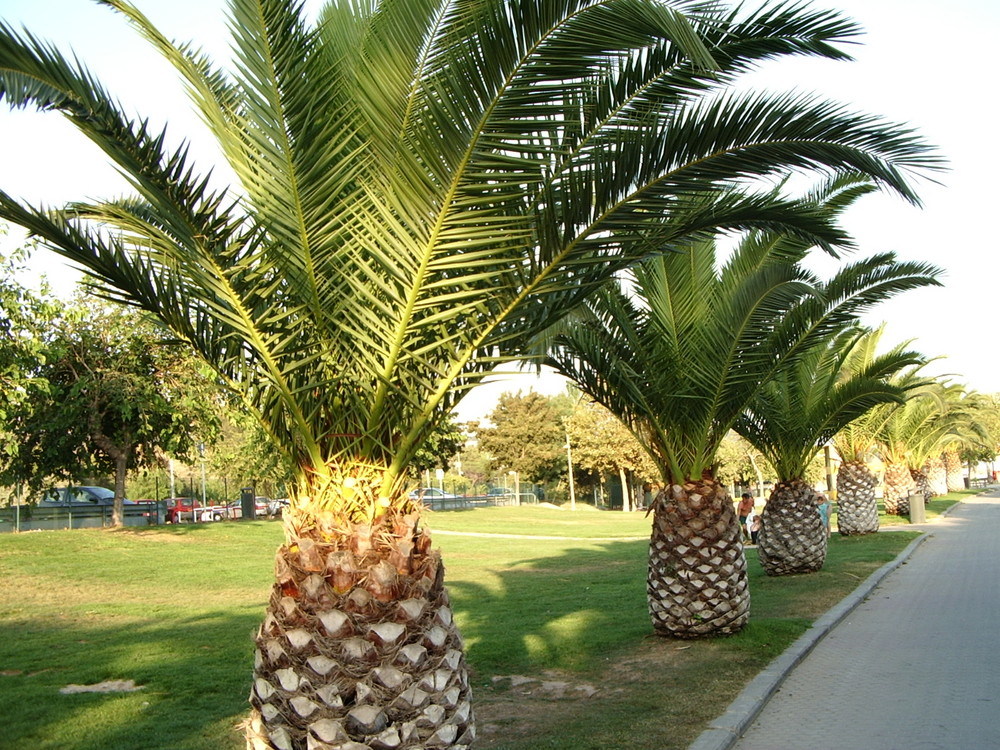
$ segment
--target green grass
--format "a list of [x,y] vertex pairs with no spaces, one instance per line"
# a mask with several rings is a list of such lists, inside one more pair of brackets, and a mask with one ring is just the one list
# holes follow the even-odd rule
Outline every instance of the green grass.
[[[761,667],[806,629],[810,622],[906,545],[913,533],[889,533],[845,540],[834,534],[825,570],[811,576],[769,579],[762,573],[750,549],[752,623],[738,636],[706,642],[680,642],[652,637],[645,609],[645,562],[649,521],[640,514],[566,511],[529,507],[430,514],[427,522],[438,532],[434,541],[443,551],[455,613],[466,641],[482,735],[476,748],[684,748]],[[251,635],[260,621],[272,579],[273,551],[280,542],[280,524],[262,521],[119,531],[84,530],[0,535],[0,713],[4,718],[4,748],[111,750],[117,749],[236,750],[244,746],[233,727],[245,716],[252,661]],[[598,694],[586,700],[544,696],[510,684],[510,674],[595,685]],[[128,679],[144,686],[139,692],[62,695],[60,687]],[[473,533],[554,536],[559,539],[466,536]]]

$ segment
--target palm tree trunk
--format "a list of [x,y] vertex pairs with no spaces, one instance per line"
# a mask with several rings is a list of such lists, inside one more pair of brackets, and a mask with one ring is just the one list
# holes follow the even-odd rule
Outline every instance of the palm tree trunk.
[[855,462],[844,461],[838,470],[837,479],[837,498],[838,532],[845,536],[860,535],[877,532],[879,528],[878,510],[875,491],[877,479],[863,462]]
[[761,514],[761,527],[758,539],[758,554],[762,566],[768,575],[776,576],[814,572],[822,568],[827,551],[827,539],[826,526],[817,506],[824,498],[802,479],[778,482],[772,492]]
[[910,469],[911,478],[916,489],[917,495],[922,495],[923,499],[924,505],[928,505],[934,494],[931,488],[930,482],[927,476],[923,471],[913,468]]
[[470,689],[462,643],[443,583],[444,569],[438,552],[431,549],[429,533],[419,528],[416,515],[385,517],[372,526],[359,524],[344,532],[318,518],[306,518],[290,507],[284,514],[288,542],[277,551],[276,580],[256,642],[254,681],[250,698],[253,710],[246,727],[247,747],[252,750],[318,750],[332,748],[448,748],[466,750],[475,738]]
[[946,472],[947,492],[956,492],[965,489],[962,471],[962,463],[957,450],[946,450],[942,455]]
[[947,474],[943,459],[940,455],[936,455],[928,459],[922,471],[927,475],[930,487],[934,495],[942,495],[948,493],[947,480]]
[[677,638],[692,638],[737,632],[748,621],[750,600],[746,563],[737,519],[730,496],[724,486],[709,478],[667,487],[661,491],[653,504],[654,514],[647,583],[648,604],[653,627],[659,634]]
[[889,463],[886,467],[885,471],[883,500],[886,513],[892,515],[907,515],[909,511],[909,496],[915,489],[908,467],[903,464]]

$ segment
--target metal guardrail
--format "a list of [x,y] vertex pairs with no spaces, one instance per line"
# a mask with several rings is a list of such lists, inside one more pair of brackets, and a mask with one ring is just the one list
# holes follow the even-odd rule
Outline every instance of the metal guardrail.
[[[46,530],[57,530],[81,528],[100,528],[112,526],[112,506],[82,507],[41,507],[24,505],[26,506],[11,506],[0,509],[0,533],[19,531]],[[125,526],[141,526],[156,525],[164,522],[164,503],[142,503],[123,507],[123,522]]]
[[431,510],[437,511],[469,509],[479,507],[501,507],[532,504],[537,504],[539,501],[533,493],[521,493],[516,496],[513,492],[503,495],[475,495],[459,496],[452,498],[428,498],[424,500],[425,506]]

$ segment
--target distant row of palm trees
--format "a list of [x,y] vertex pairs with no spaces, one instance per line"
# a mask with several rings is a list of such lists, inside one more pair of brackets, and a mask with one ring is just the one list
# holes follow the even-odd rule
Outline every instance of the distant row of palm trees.
[[[225,188],[149,122],[132,117],[76,60],[25,33],[0,25],[0,97],[11,106],[58,111],[99,147],[131,183],[135,195],[48,210],[0,191],[0,217],[25,227],[46,246],[83,267],[106,295],[146,311],[197,352],[261,424],[294,476],[272,594],[258,635],[246,742],[253,748],[468,748],[476,735],[463,649],[443,581],[443,566],[409,492],[415,454],[462,397],[494,369],[538,349],[560,319],[577,316],[547,353],[593,397],[613,407],[661,463],[667,489],[656,501],[649,581],[651,615],[657,630],[682,637],[732,631],[748,618],[745,563],[728,496],[711,475],[712,454],[729,425],[758,430],[815,351],[835,361],[852,340],[857,313],[886,295],[933,282],[934,269],[881,255],[853,263],[827,282],[811,277],[799,263],[811,246],[833,252],[852,243],[836,222],[837,208],[875,186],[917,203],[911,179],[941,166],[938,155],[909,129],[810,95],[736,91],[732,84],[767,60],[806,57],[840,58],[860,29],[838,14],[783,1],[736,9],[692,0],[419,0],[328,3],[313,22],[293,0],[230,0],[233,66],[223,70],[192,46],[169,41],[127,0],[105,0],[177,68],[235,183]],[[831,177],[822,193],[797,199],[774,187],[794,173]],[[724,261],[715,238],[727,233],[743,235],[739,248]],[[789,458],[781,479],[794,484],[801,468]],[[901,398],[888,386],[862,403]],[[844,393],[843,418],[861,408]]]

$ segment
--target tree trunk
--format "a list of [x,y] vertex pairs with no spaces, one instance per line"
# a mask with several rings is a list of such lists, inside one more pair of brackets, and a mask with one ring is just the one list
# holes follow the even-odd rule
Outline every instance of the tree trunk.
[[619,479],[621,484],[622,500],[622,508],[623,512],[627,512],[631,510],[630,488],[627,480],[626,469],[619,467]]
[[930,487],[934,495],[942,495],[948,493],[947,480],[947,474],[943,459],[940,455],[936,455],[928,459],[923,470],[927,476]]
[[837,475],[837,498],[838,532],[845,536],[860,535],[877,532],[879,528],[878,510],[875,491],[877,479],[863,462],[844,462],[839,467]]
[[947,450],[942,455],[946,473],[947,492],[956,492],[965,489],[965,486],[962,473],[962,463],[959,455],[956,450]]
[[923,472],[914,468],[910,469],[911,478],[916,488],[917,494],[922,495],[924,504],[926,507],[934,495],[927,475]]
[[775,576],[815,572],[822,568],[827,551],[827,530],[817,506],[824,498],[803,480],[797,479],[777,483],[761,513],[761,527],[758,538],[758,554],[762,566],[768,575]]
[[886,514],[902,516],[909,514],[909,496],[915,492],[915,487],[908,467],[903,464],[887,464],[885,469],[883,501]]
[[247,747],[252,750],[368,750],[432,748],[468,749],[475,737],[470,688],[461,637],[453,620],[439,552],[431,549],[430,533],[419,527],[417,515],[384,516],[372,525],[358,524],[346,529],[332,518],[304,514],[291,506],[285,513],[286,542],[276,555],[276,579],[263,623],[256,637],[254,680],[250,698],[253,710],[246,725]]
[[732,633],[741,629],[748,621],[750,600],[746,564],[738,522],[731,499],[724,486],[710,478],[664,488],[653,503],[654,517],[651,537],[647,587],[649,611],[654,629],[661,635],[679,638],[694,638]]

